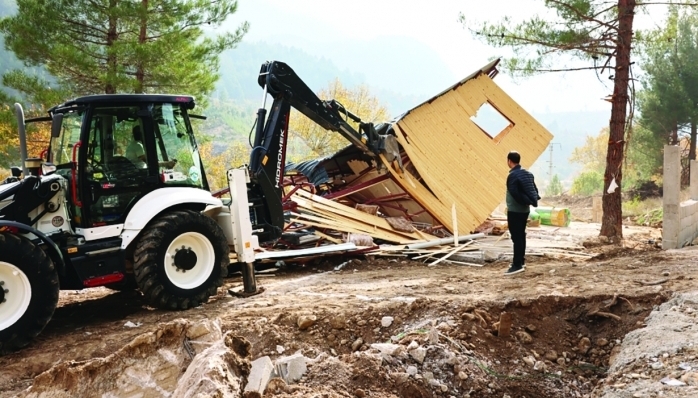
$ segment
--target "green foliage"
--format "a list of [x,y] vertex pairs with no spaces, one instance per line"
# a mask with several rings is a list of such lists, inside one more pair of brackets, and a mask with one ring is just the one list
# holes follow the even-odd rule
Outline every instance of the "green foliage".
[[[626,160],[623,164],[623,178],[621,185],[622,190],[633,188],[640,182],[654,179],[660,172],[663,162],[663,141],[642,126],[636,125],[634,129],[628,134],[627,142]],[[609,128],[604,128],[595,136],[588,136],[583,146],[575,148],[569,160],[582,165],[584,171],[597,173],[603,176],[605,160],[605,152],[609,138]]]
[[695,67],[698,63],[698,10],[691,10],[687,13],[680,13],[678,8],[672,6],[668,15],[666,26],[646,33],[643,38],[641,49],[645,74],[642,80],[644,90],[638,94],[638,103],[641,114],[641,124],[665,143],[670,143],[678,137],[672,137],[672,132],[677,131],[687,124],[698,121],[698,72]]
[[603,128],[596,136],[588,135],[585,140],[585,144],[582,146],[574,148],[573,152],[569,160],[573,163],[577,163],[582,165],[585,171],[595,171],[599,173],[603,173],[606,159],[606,153],[608,142],[609,132],[609,128]]
[[[496,23],[485,22],[480,24],[469,23],[462,13],[460,19],[475,35],[487,43],[496,47],[510,47],[514,55],[505,59],[503,63],[504,68],[518,75],[530,75],[539,72],[567,69],[563,67],[556,68],[560,63],[559,55],[564,54],[578,59],[589,60],[608,57],[615,45],[617,27],[613,25],[617,18],[616,7],[604,1],[590,0],[545,0],[544,4],[554,15],[536,16],[519,23],[509,16]],[[594,65],[583,69],[601,69],[602,65]]]
[[652,180],[661,174],[661,169],[663,166],[663,148],[664,142],[661,138],[639,124],[635,124],[634,128],[628,135],[628,149],[624,171],[624,178],[623,183],[633,181],[629,186],[636,186],[635,182]]
[[604,183],[602,174],[596,171],[586,171],[581,173],[578,177],[574,179],[570,192],[576,195],[589,196],[600,193],[603,189],[603,185]]
[[563,190],[563,188],[558,175],[556,173],[552,178],[550,183],[546,191],[546,195],[551,196],[557,196],[562,194]]
[[239,101],[212,99],[206,106],[204,112],[207,117],[202,130],[216,139],[221,139],[225,141],[238,140],[247,142],[249,134],[255,119],[255,104],[248,101],[237,100]]
[[658,226],[663,220],[663,208],[659,207],[645,212],[637,216],[636,221],[639,225],[652,226]]
[[631,200],[623,202],[623,213],[627,215],[631,214],[635,214],[639,211],[638,210],[642,204],[642,202],[639,196],[634,196]]
[[223,51],[234,47],[248,29],[247,23],[243,23],[236,32],[209,37],[204,35],[203,26],[217,28],[238,8],[235,0],[210,1],[206,0],[154,0],[139,2],[121,2],[114,0],[78,0],[69,2],[58,0],[17,0],[18,13],[0,20],[0,30],[5,36],[6,46],[28,65],[45,65],[48,71],[57,78],[59,84],[74,95],[123,92],[183,92],[202,97],[212,91],[218,75],[218,57]]
[[649,198],[645,200],[641,200],[639,196],[636,196],[631,199],[622,203],[623,215],[634,219],[637,224],[656,227],[662,222],[663,216],[662,198]]

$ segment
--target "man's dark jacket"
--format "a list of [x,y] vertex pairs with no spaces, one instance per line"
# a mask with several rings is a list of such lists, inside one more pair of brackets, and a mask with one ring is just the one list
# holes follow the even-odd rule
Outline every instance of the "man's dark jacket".
[[535,183],[533,174],[518,165],[511,169],[507,178],[507,189],[514,199],[517,202],[522,205],[531,205],[537,208],[540,197],[538,189]]

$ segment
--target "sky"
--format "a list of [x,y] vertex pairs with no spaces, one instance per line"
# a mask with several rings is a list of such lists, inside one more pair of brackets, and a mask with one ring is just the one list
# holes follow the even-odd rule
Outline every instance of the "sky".
[[[248,42],[263,41],[299,48],[316,56],[324,57],[345,70],[358,71],[367,76],[369,85],[409,95],[434,95],[486,64],[492,57],[509,55],[508,50],[493,48],[473,37],[458,19],[461,12],[471,22],[497,22],[507,15],[519,19],[546,12],[542,0],[432,0],[428,1],[404,0],[238,0],[238,11],[229,19],[227,27],[232,28],[244,21],[250,22],[250,30],[243,40]],[[494,81],[531,113],[610,110],[610,104],[601,99],[612,93],[612,81],[600,82],[592,71],[547,74],[528,78],[514,79],[501,72]],[[664,11],[660,6],[651,6],[651,15],[643,13],[636,14],[636,27],[645,28],[659,25],[663,21]],[[386,45],[381,53],[380,44]]]

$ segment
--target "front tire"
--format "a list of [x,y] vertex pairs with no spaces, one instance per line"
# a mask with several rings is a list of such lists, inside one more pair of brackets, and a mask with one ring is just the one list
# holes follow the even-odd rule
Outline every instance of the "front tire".
[[178,210],[159,216],[147,226],[137,244],[134,253],[134,272],[136,281],[148,304],[158,308],[183,310],[195,307],[208,300],[210,296],[216,294],[217,288],[221,286],[227,273],[229,247],[223,231],[211,218],[190,210]]
[[53,263],[40,247],[23,237],[8,233],[0,233],[0,354],[10,352],[28,345],[44,328],[52,317],[58,302],[59,294],[59,279]]

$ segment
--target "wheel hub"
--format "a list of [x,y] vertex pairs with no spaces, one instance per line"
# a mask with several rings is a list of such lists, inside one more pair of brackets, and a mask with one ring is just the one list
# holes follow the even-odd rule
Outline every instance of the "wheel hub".
[[188,247],[182,246],[181,249],[176,250],[174,258],[174,264],[177,268],[178,271],[181,270],[185,272],[194,268],[197,262],[197,256],[195,252]]
[[204,285],[214,270],[216,259],[214,247],[210,240],[204,235],[200,233],[192,231],[188,231],[180,234],[169,244],[165,252],[165,256],[164,260],[166,265],[164,270],[169,282],[179,289],[194,289]]
[[13,325],[23,316],[29,307],[32,296],[32,289],[31,284],[26,274],[18,267],[8,262],[0,261],[0,331],[4,330]]

